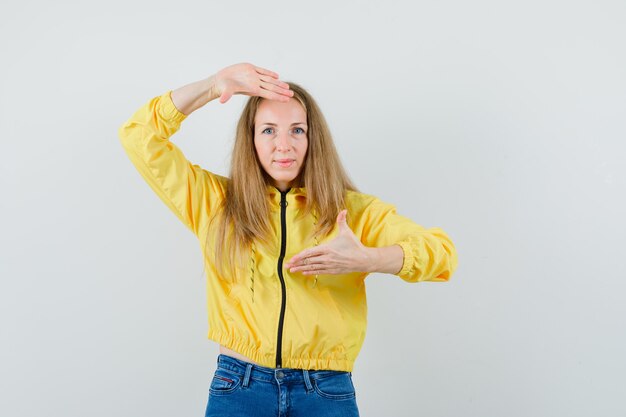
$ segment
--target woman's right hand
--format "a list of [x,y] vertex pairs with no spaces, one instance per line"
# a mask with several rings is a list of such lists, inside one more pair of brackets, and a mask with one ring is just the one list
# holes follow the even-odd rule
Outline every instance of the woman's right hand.
[[277,100],[286,102],[294,94],[287,83],[280,81],[277,73],[248,63],[238,63],[222,69],[213,75],[214,80],[214,94],[219,97],[219,102],[223,104],[227,102],[233,95],[238,94],[253,96],[259,96],[263,98]]

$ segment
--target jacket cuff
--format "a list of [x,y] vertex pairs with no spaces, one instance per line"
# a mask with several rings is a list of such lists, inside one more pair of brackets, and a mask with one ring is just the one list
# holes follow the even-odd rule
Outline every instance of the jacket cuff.
[[167,120],[171,120],[181,122],[186,119],[187,115],[179,111],[174,104],[171,96],[172,90],[170,90],[161,96],[159,111],[162,117]]
[[404,255],[403,261],[403,265],[400,271],[396,275],[400,277],[411,276],[414,270],[415,260],[415,255],[413,247],[408,241],[396,242],[402,248]]

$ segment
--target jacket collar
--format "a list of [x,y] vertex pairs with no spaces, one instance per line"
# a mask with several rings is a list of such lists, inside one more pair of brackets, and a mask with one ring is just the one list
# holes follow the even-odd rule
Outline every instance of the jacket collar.
[[[306,187],[292,187],[285,191],[284,193],[289,206],[291,204],[296,204],[296,207],[300,207],[306,203]],[[267,185],[267,192],[274,207],[280,207],[281,196],[281,192],[278,188],[273,185]]]

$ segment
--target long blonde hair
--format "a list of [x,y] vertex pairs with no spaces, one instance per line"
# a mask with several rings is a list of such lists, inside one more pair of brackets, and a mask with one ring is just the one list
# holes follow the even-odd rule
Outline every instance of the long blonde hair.
[[[209,237],[212,233],[207,233],[207,259],[215,259],[215,266],[220,277],[224,277],[225,267],[231,272],[227,275],[235,279],[232,260],[237,260],[240,267],[249,255],[253,243],[264,245],[270,243],[271,229],[270,215],[271,209],[266,187],[272,184],[272,179],[264,170],[258,158],[254,143],[254,123],[257,110],[263,98],[251,95],[245,106],[238,122],[232,155],[229,179],[224,199],[216,215],[211,220],[211,224],[216,221],[216,231],[214,244],[210,246]],[[340,211],[345,208],[344,198],[346,190],[358,191],[351,181],[342,165],[327,123],[315,100],[304,88],[294,82],[287,82],[294,93],[294,97],[303,107],[307,116],[308,130],[307,134],[308,146],[301,171],[292,183],[292,187],[305,187],[307,199],[301,217],[314,212],[317,219],[316,226],[311,237],[325,236],[331,232]]]

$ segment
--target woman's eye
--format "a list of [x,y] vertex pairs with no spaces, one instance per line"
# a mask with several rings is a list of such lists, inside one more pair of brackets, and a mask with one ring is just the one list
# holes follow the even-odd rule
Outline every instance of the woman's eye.
[[[294,129],[294,133],[299,134],[304,134],[307,132],[302,128],[298,127]],[[273,128],[269,127],[262,130],[262,134],[272,134],[273,132]]]

